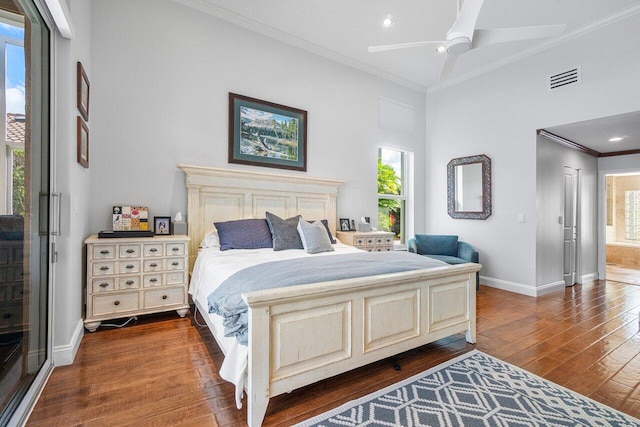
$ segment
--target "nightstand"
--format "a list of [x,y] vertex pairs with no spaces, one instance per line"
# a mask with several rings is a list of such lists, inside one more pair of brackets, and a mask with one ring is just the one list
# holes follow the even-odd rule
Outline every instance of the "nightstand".
[[86,313],[84,323],[89,332],[94,332],[104,320],[130,316],[174,310],[183,318],[188,312],[188,247],[189,237],[180,235],[171,236],[158,236],[143,238],[99,238],[95,235],[86,239],[87,252]]
[[377,251],[392,251],[394,244],[394,233],[378,231],[360,232],[353,232],[337,231],[336,233],[337,237],[342,243],[356,247],[370,252]]

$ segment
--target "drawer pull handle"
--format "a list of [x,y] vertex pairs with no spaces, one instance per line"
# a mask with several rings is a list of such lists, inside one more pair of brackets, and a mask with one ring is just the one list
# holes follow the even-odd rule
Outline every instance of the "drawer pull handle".
[[130,280],[128,280],[127,282],[126,280],[126,285],[130,285],[134,284],[134,281]]
[[135,266],[130,264],[126,266],[126,269],[130,269],[135,268],[133,267]]
[[99,270],[104,271],[109,270],[109,267],[105,266],[103,266],[99,268],[101,269]]
[[178,262],[174,262],[173,261],[172,266],[177,266],[180,264]]
[[158,251],[158,249],[156,248],[151,248],[149,251],[154,253]]
[[162,298],[164,300],[165,300],[169,297],[167,295],[163,295]]
[[120,303],[120,301],[116,300],[115,302],[114,300],[114,305],[118,306]]
[[99,285],[99,286],[103,288],[105,288],[109,286],[110,285],[106,282],[104,282]]
[[152,267],[156,267],[159,265],[157,263],[153,263],[149,265]]
[[110,253],[110,251],[108,250],[101,250],[100,253],[101,254],[105,255]]
[[8,319],[11,318],[11,313],[5,313],[3,316],[4,319]]
[[150,279],[150,282],[154,283],[158,281],[159,280],[155,278],[151,278],[153,279]]
[[175,252],[179,251],[179,248],[175,247],[171,249],[173,250],[171,251]]
[[130,253],[128,254],[133,253],[136,251],[132,249],[128,249],[127,251],[126,249],[126,253]]

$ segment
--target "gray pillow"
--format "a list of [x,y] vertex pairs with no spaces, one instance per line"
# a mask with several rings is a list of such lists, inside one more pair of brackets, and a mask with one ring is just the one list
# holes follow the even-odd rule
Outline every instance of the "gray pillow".
[[304,249],[303,245],[298,232],[297,226],[301,216],[299,215],[285,220],[269,212],[266,212],[266,218],[272,237],[274,251],[277,251],[291,249]]
[[273,243],[269,227],[264,219],[246,219],[231,221],[214,223],[219,235],[220,247],[221,251],[232,249],[248,249],[269,248],[273,246]]
[[[325,228],[329,238],[332,244],[338,243],[337,242],[331,233],[331,232],[328,225],[328,221],[327,219],[323,219],[319,222],[321,222]],[[307,221],[310,223],[314,223],[314,221]]]
[[314,223],[309,223],[301,219],[300,218],[297,228],[300,237],[304,248],[306,252],[312,254],[330,251],[335,251],[328,236],[325,226],[321,223],[316,222]]

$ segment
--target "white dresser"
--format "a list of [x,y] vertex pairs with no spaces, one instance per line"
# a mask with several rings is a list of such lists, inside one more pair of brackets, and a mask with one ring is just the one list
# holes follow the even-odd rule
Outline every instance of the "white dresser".
[[368,251],[392,251],[394,244],[394,233],[378,231],[360,232],[353,232],[337,231],[336,234],[338,239],[343,243],[349,245]]
[[165,311],[174,310],[183,318],[188,312],[188,247],[189,237],[180,235],[170,236],[158,236],[143,238],[99,238],[94,235],[85,240],[87,251],[86,314],[84,323],[89,332],[94,332],[104,320]]

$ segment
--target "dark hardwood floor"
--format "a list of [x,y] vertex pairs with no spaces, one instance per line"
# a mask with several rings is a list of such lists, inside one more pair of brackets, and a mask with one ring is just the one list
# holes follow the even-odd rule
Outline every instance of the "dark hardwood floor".
[[[180,319],[174,312],[142,319],[135,325],[119,329],[107,329],[85,334],[73,365],[55,369],[29,420],[28,426],[217,426],[246,426],[246,409],[236,410],[234,400],[234,387],[220,378],[217,373],[223,356],[206,328],[199,328],[190,318]],[[640,287],[613,282],[598,282],[535,298],[481,286],[477,296],[478,336],[476,348],[633,416],[640,417],[640,335],[639,331]],[[265,421],[268,426],[288,426],[413,375],[474,348],[465,342],[462,335],[457,335],[397,356],[403,370],[395,371],[389,361],[382,361],[271,399]]]

